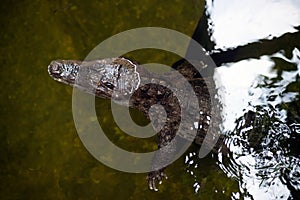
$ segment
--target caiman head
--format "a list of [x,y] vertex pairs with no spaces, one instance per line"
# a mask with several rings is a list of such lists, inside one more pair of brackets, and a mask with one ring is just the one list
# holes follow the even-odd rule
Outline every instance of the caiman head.
[[138,87],[140,83],[140,78],[139,74],[136,70],[136,65],[130,61],[124,58],[108,58],[104,59],[89,61],[63,60],[58,60],[52,61],[48,67],[48,71],[50,76],[55,80],[59,82],[67,84],[72,86],[78,88],[83,91],[94,95],[101,98],[109,99],[113,97],[115,99],[123,98],[125,96],[131,95]]

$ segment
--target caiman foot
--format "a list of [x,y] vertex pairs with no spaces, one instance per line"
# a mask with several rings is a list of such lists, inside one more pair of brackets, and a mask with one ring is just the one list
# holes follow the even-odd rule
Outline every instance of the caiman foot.
[[163,178],[167,179],[168,178],[166,174],[164,172],[162,168],[161,170],[149,172],[146,179],[148,183],[149,189],[151,190],[158,191],[157,186],[156,188],[157,183],[160,184],[162,183]]

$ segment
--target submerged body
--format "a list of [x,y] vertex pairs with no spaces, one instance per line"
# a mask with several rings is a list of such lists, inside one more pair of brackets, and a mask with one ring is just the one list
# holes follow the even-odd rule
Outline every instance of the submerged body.
[[[170,146],[166,150],[157,154],[153,160],[153,165],[147,179],[150,189],[157,190],[156,186],[156,182],[161,182],[163,177],[165,177],[164,169],[159,166],[165,166],[175,152],[178,141],[173,140],[177,133],[186,140],[193,140],[198,144],[217,151],[221,148],[225,149],[218,131],[220,119],[220,115],[218,107],[219,103],[214,97],[216,93],[214,83],[212,78],[203,79],[195,68],[188,62],[184,60],[177,62],[176,68],[180,75],[175,73],[159,74],[151,73],[142,67],[127,59],[123,58],[110,58],[101,60],[87,61],[61,60],[52,61],[48,68],[48,72],[53,79],[80,89],[101,98],[112,99],[121,104],[135,108],[144,113],[148,119],[160,119],[164,118],[166,113],[166,121],[152,120],[153,129],[158,131],[158,148],[165,146]],[[186,81],[195,94],[197,99],[192,100],[190,93],[180,93],[178,88],[182,88]],[[152,109],[155,104],[163,105],[165,113],[158,109]],[[196,128],[196,135],[189,134],[190,130]],[[189,114],[184,115],[185,120],[182,119],[182,115],[185,111]],[[213,104],[218,109],[211,109]],[[203,62],[197,63],[205,67]],[[212,115],[216,119],[211,121]],[[201,112],[195,115],[194,111]],[[154,111],[149,113],[150,108]],[[178,131],[179,128],[185,131]]]

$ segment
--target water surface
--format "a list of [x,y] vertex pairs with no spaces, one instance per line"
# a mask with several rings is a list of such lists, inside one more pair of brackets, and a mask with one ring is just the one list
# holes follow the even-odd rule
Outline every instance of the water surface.
[[[204,1],[149,1],[143,2],[118,0],[93,2],[79,1],[43,1],[1,2],[0,59],[0,86],[1,90],[0,113],[1,119],[0,148],[0,199],[153,199],[157,198],[172,199],[227,199],[252,198],[265,193],[270,200],[274,197],[286,199],[290,196],[296,197],[299,191],[299,150],[296,144],[299,139],[299,39],[290,46],[277,44],[285,52],[279,52],[275,55],[268,55],[234,64],[226,64],[219,68],[223,81],[222,86],[229,100],[226,105],[234,109],[228,110],[228,126],[223,132],[229,136],[228,145],[235,151],[235,157],[223,158],[211,154],[201,160],[196,155],[199,149],[196,145],[192,145],[186,154],[166,169],[169,177],[160,187],[160,192],[156,193],[149,191],[145,180],[146,174],[131,174],[117,171],[107,167],[96,160],[86,151],[77,134],[72,115],[72,88],[55,82],[49,77],[46,69],[51,60],[63,58],[82,60],[98,43],[115,34],[132,28],[154,26],[170,28],[192,36],[198,22],[204,11]],[[241,147],[241,140],[249,140],[235,128],[234,120],[242,116],[248,110],[252,110],[262,119],[271,119],[279,125],[270,129],[276,131],[277,145],[268,150],[265,146],[252,150],[257,144],[264,143],[273,135],[267,131],[252,143],[246,142],[246,146]],[[126,144],[126,136],[116,127],[110,114],[110,101],[97,99],[96,104],[99,120],[109,131],[112,140],[125,148],[134,149],[136,140]],[[178,58],[165,52],[154,51],[137,54],[140,62],[153,61],[172,65]],[[246,76],[252,71],[257,72],[240,91],[236,86],[241,86],[240,82],[230,82],[225,84],[227,78],[238,77],[247,68]],[[259,153],[267,153],[271,151],[281,152],[279,156],[269,158],[275,164],[269,168],[265,163],[265,157],[258,157]],[[270,176],[270,171],[257,169],[266,167],[281,173]],[[242,157],[246,159],[253,159],[248,171]],[[154,149],[154,142],[141,146],[146,149]],[[239,98],[236,92],[246,92],[249,97]],[[239,99],[245,104],[231,105],[233,99]],[[236,43],[243,45],[255,40],[263,39],[258,37],[249,41]],[[255,182],[254,186],[251,190],[251,181]],[[233,137],[237,142],[232,145]],[[139,119],[142,125],[145,119]],[[240,150],[244,150],[244,154],[240,155]],[[280,187],[279,194],[274,193]],[[253,70],[253,65],[260,66]],[[257,164],[254,159],[262,162]],[[258,137],[255,132],[252,137]]]

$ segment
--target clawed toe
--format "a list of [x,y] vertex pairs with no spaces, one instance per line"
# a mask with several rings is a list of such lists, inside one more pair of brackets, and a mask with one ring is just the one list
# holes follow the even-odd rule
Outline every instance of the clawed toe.
[[159,171],[154,171],[149,173],[147,177],[147,179],[148,185],[150,190],[158,191],[158,189],[156,185],[156,183],[162,184],[162,180],[163,178],[167,179],[168,178],[166,174],[162,171],[164,170],[157,170]]

